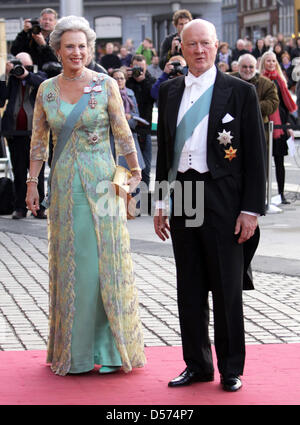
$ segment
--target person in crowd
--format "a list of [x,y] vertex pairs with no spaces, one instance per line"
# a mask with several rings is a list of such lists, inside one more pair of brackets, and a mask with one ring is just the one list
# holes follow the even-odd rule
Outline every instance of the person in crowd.
[[126,47],[128,52],[133,55],[135,50],[134,45],[133,39],[129,38],[125,41],[125,47]]
[[150,65],[152,61],[153,56],[157,56],[157,54],[153,46],[152,40],[149,38],[145,38],[136,51],[136,55],[143,55],[145,58],[147,66],[148,65]]
[[[265,213],[265,145],[263,123],[254,86],[217,70],[215,63],[218,45],[216,30],[212,23],[197,18],[184,27],[182,34],[182,49],[189,71],[187,76],[169,80],[161,85],[158,104],[158,145],[156,179],[157,185],[156,192],[158,197],[154,219],[155,232],[163,241],[171,234],[176,266],[178,303],[184,361],[187,367],[180,375],[169,382],[170,387],[180,387],[197,382],[213,381],[214,369],[208,330],[209,315],[208,292],[212,290],[214,316],[215,346],[222,388],[227,391],[238,391],[242,386],[241,376],[243,372],[245,357],[245,340],[243,320],[242,297],[243,283],[253,287],[249,276],[246,272],[258,243],[257,215]],[[163,205],[164,193],[162,182],[176,183],[171,198],[170,225],[168,219],[168,214]]]
[[[290,114],[297,110],[297,106],[293,100],[289,92],[286,81],[276,57],[275,53],[271,52],[265,52],[261,59],[260,68],[260,74],[275,82],[279,99],[279,107],[275,112],[269,116],[270,121],[274,121],[274,126],[287,125],[291,124],[291,118]],[[284,193],[285,175],[284,156],[288,155],[287,139],[290,137],[294,137],[293,132],[291,129],[274,128],[273,135],[273,154],[275,166],[275,171],[278,189],[278,193],[280,194],[282,204],[289,204],[290,202],[286,198]]]
[[227,63],[223,62],[218,62],[217,64],[217,68],[222,72],[227,72],[229,71],[229,67]]
[[[279,105],[279,100],[276,86],[274,82],[265,77],[260,75],[257,71],[257,62],[254,56],[250,54],[245,54],[240,57],[238,62],[239,64],[239,71],[231,74],[232,75],[254,85],[256,89],[257,94],[259,101],[260,109],[264,123],[269,123],[269,116],[275,112]],[[266,128],[266,140],[268,140],[268,131]]]
[[283,33],[278,33],[277,36],[277,43],[280,43],[283,51],[287,50],[286,49],[286,43]]
[[290,59],[290,54],[289,56],[288,52],[283,52],[281,57],[281,61],[280,66],[282,70],[288,84],[288,88],[290,89],[295,83],[292,78],[292,74],[294,67]]
[[[26,195],[26,183],[27,173],[29,169],[30,145],[30,132],[32,128],[33,111],[37,92],[39,86],[43,81],[47,79],[47,74],[42,71],[33,72],[33,64],[31,56],[25,52],[21,52],[16,55],[16,59],[21,64],[15,64],[8,62],[6,66],[7,82],[0,80],[0,107],[4,106],[6,101],[8,101],[3,117],[2,124],[2,134],[6,136],[11,159],[14,178],[15,200],[15,210],[12,215],[12,219],[24,219],[27,215],[27,210],[25,201]],[[44,165],[37,176],[37,187],[39,195],[43,200],[44,196]],[[37,218],[46,219],[45,210],[42,206],[35,216]]]
[[294,38],[290,37],[289,36],[286,40],[285,47],[285,49],[289,54],[291,58],[292,51],[295,47],[295,43]]
[[114,53],[114,47],[113,43],[109,42],[110,43],[107,43],[105,48],[106,54],[102,56],[101,60],[100,61],[100,65],[104,67],[108,72],[110,74],[112,70],[116,68],[120,68],[121,64],[120,58]]
[[[163,82],[169,80],[167,79],[173,78],[184,75],[187,71],[186,66],[186,62],[184,58],[182,56],[178,55],[179,56],[173,56],[170,60],[165,66],[164,70],[161,75],[156,81],[153,85],[151,89],[151,95],[153,99],[158,100],[159,92],[160,87]],[[175,63],[175,68],[174,66]]]
[[[85,18],[73,16],[60,18],[50,38],[50,44],[63,64],[63,72],[58,76],[46,81],[40,86],[35,105],[31,146],[30,169],[26,201],[28,207],[35,216],[40,207],[40,201],[36,188],[36,178],[47,155],[47,141],[49,128],[53,130],[54,151],[47,202],[49,221],[49,272],[50,286],[49,321],[50,325],[47,358],[53,372],[60,375],[83,373],[94,369],[94,364],[101,365],[100,374],[116,372],[122,367],[126,373],[137,367],[142,367],[145,362],[142,328],[138,312],[138,299],[134,279],[128,232],[126,226],[126,213],[123,199],[106,189],[113,178],[116,168],[110,149],[109,132],[110,127],[121,153],[125,156],[132,174],[128,182],[132,191],[139,184],[141,177],[133,138],[125,116],[123,104],[116,81],[107,75],[94,72],[85,67],[89,54],[94,52],[96,35]],[[111,209],[104,209],[108,203]]]
[[220,62],[222,62],[228,65],[227,71],[228,70],[231,68],[231,61],[232,61],[228,43],[224,42],[221,42],[219,46],[218,51],[216,58],[216,65]]
[[255,46],[255,47],[252,53],[253,55],[256,59],[262,56],[265,51],[267,51],[267,49],[265,45],[264,39],[260,38],[256,41]]
[[193,19],[192,15],[189,10],[184,9],[180,9],[173,14],[173,24],[176,30],[176,32],[169,35],[164,39],[161,45],[160,54],[160,59],[159,66],[163,71],[166,64],[172,56],[176,56],[181,53],[181,49],[180,44],[181,40],[180,36],[183,29],[185,25]]
[[128,52],[126,46],[121,46],[120,50],[119,59],[120,57],[121,66],[130,67],[131,62],[132,58],[132,54]]
[[264,40],[267,51],[273,51],[275,45],[277,41],[276,37],[274,37],[270,34],[269,34],[265,36]]
[[57,21],[57,12],[51,8],[47,8],[42,10],[38,21],[32,23],[32,19],[24,19],[24,27],[13,42],[11,48],[11,54],[16,55],[21,52],[27,52],[31,57],[34,64],[37,65],[39,70],[43,70],[44,65],[52,62],[57,63],[57,58],[49,45],[49,37],[55,26]]
[[231,71],[233,72],[237,72],[238,70],[238,61],[232,61],[231,64]]
[[[141,169],[144,169],[145,165],[135,130],[138,122],[137,118],[139,118],[139,112],[137,104],[134,93],[132,90],[126,87],[126,83],[127,75],[125,69],[120,68],[113,70],[111,74],[112,78],[116,80],[119,87],[120,93],[122,97],[125,114],[127,120],[133,136],[137,153],[139,165]],[[118,164],[128,168],[128,165],[125,157],[120,155],[116,158],[116,153],[114,137],[111,131],[111,147],[114,157],[117,161]]]
[[251,40],[247,39],[245,41],[245,51],[246,49],[248,53],[252,54],[254,49],[253,48],[253,44]]
[[151,75],[153,77],[156,79],[159,78],[162,73],[162,71],[159,66],[159,56],[156,55],[152,57],[151,64],[147,66],[147,69],[148,71]]
[[274,50],[273,50],[276,56],[277,60],[279,63],[280,65],[282,62],[282,55],[284,51],[282,47],[281,43],[279,43],[277,42],[274,46]]
[[242,54],[249,53],[246,49],[245,46],[245,41],[242,39],[238,39],[236,43],[236,46],[234,50],[233,48],[232,55],[232,61],[238,61],[238,59]]
[[155,81],[156,81],[147,70],[147,66],[145,58],[143,55],[135,55],[132,59],[132,66],[136,70],[131,71],[128,79],[125,85],[134,92],[137,101],[140,117],[147,121],[147,124],[138,123],[136,130],[140,147],[142,152],[145,165],[145,167],[142,171],[142,180],[149,188],[150,180],[152,153],[151,131],[152,119],[152,112],[154,100],[151,96],[151,88]]
[[296,46],[292,49],[291,54],[291,60],[293,60],[295,58],[300,56],[300,37],[297,37],[295,42]]

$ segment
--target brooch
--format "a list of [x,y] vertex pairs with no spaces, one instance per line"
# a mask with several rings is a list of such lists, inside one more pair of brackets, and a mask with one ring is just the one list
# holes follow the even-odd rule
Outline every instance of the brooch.
[[226,154],[224,158],[229,159],[230,163],[232,159],[237,157],[236,156],[237,149],[233,149],[231,145],[230,148],[226,150],[225,148],[225,152]]
[[226,132],[225,129],[224,129],[222,133],[218,132],[219,136],[217,139],[218,141],[219,139],[219,144],[227,145],[227,144],[231,143],[231,139],[234,137],[229,133],[231,133],[230,131]]
[[93,134],[90,134],[88,138],[88,142],[90,145],[94,145],[98,142],[99,138],[99,136],[95,133],[91,133]]
[[47,95],[47,101],[49,102],[54,101],[56,97],[54,93],[53,92],[49,92]]

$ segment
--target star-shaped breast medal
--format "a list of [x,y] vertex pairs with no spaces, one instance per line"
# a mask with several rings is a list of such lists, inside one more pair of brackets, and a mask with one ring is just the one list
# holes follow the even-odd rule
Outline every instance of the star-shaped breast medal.
[[237,149],[233,149],[231,145],[230,148],[226,150],[225,148],[225,152],[226,154],[224,158],[229,160],[230,161],[234,158],[236,158],[236,155]]
[[222,133],[218,132],[219,136],[217,139],[217,141],[218,139],[220,144],[226,145],[230,143],[231,143],[231,139],[234,137],[229,133],[231,133],[230,131],[226,132],[224,128]]

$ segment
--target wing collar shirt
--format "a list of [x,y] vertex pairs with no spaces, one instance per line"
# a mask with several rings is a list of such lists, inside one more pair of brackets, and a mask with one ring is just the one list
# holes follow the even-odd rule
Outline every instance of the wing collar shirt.
[[[179,163],[178,170],[180,172],[185,172],[191,168],[201,173],[204,173],[209,171],[207,164],[207,135],[209,115],[208,113],[197,126],[194,131],[191,137],[187,139],[183,148]],[[184,115],[189,109],[208,88],[212,86],[215,82],[217,71],[215,65],[198,77],[196,77],[189,72],[185,79],[185,88],[178,113],[177,126],[178,126]]]

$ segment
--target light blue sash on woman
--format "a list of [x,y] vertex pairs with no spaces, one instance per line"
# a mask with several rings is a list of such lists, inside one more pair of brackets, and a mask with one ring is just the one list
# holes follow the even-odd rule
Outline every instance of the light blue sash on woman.
[[90,93],[84,93],[70,113],[67,118],[64,125],[61,130],[56,143],[51,164],[51,168],[50,173],[48,179],[47,190],[47,194],[45,198],[41,204],[46,208],[49,208],[51,199],[51,181],[55,166],[56,163],[64,149],[65,146],[71,135],[75,125],[77,122],[80,116],[85,109],[88,104]]
[[174,155],[172,168],[169,170],[168,177],[169,185],[176,180],[177,171],[182,150],[186,141],[191,137],[195,129],[198,125],[204,118],[209,113],[214,85],[212,85],[205,91],[193,105],[185,114],[177,127],[176,132],[175,142],[174,149]]

